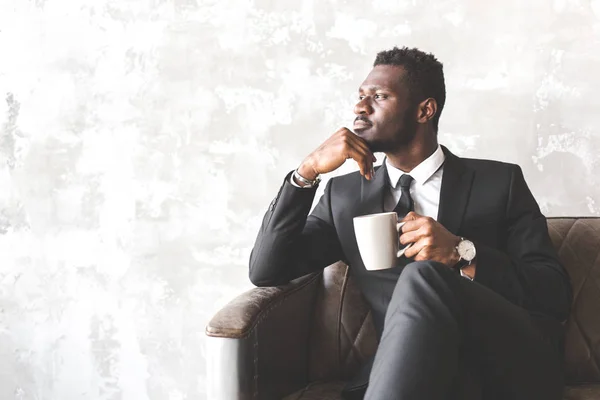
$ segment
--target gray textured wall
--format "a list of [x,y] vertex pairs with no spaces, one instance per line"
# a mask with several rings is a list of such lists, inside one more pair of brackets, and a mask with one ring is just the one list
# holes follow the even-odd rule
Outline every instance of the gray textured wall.
[[410,45],[434,52],[445,64],[449,100],[441,121],[440,141],[458,154],[520,163],[537,198],[547,215],[600,215],[600,77],[600,0],[441,0],[437,1],[235,0],[1,0],[0,9],[0,399],[74,399],[179,400],[205,397],[204,326],[211,313],[247,287],[247,259],[262,216],[287,171],[340,126],[350,124],[356,89],[368,71],[377,51],[396,45]]

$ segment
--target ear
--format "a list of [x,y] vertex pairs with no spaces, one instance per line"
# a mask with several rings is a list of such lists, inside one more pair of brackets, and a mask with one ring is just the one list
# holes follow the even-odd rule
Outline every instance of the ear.
[[425,123],[431,120],[436,115],[437,111],[437,101],[433,98],[427,98],[421,102],[418,106],[417,111],[417,122],[421,123]]

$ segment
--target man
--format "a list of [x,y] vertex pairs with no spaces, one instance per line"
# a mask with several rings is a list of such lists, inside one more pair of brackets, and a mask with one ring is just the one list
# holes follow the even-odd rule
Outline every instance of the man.
[[[396,48],[378,53],[373,68],[360,88],[353,132],[343,127],[303,160],[298,169],[289,174],[267,212],[250,259],[250,280],[257,286],[276,286],[341,260],[347,263],[373,312],[374,324],[380,341],[370,373],[365,399],[447,399],[457,395],[458,366],[467,363],[481,385],[484,399],[562,399],[561,322],[567,319],[572,299],[568,275],[558,259],[549,238],[546,221],[525,182],[521,169],[516,165],[484,160],[459,158],[437,143],[438,122],[445,102],[445,86],[442,65],[434,56],[415,49]],[[356,216],[395,210],[406,222],[399,236],[402,244],[413,243],[394,268],[378,271],[366,271],[358,250],[351,219]],[[333,171],[350,158],[356,161],[361,171],[331,179],[313,213],[308,216],[320,174]],[[346,396],[363,397],[357,393],[367,385],[346,387]],[[387,155],[381,167],[373,169],[376,151]],[[369,364],[362,373],[369,377]]]

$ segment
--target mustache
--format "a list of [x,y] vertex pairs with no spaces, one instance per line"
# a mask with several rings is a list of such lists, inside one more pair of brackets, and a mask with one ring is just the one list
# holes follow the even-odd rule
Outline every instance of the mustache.
[[367,117],[358,115],[360,116],[357,116],[354,122],[361,121],[362,121],[371,125],[372,125],[372,123]]

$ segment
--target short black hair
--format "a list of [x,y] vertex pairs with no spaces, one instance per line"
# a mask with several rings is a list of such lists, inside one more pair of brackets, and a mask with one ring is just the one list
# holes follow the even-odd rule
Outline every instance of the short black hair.
[[437,112],[433,119],[434,130],[437,132],[438,128],[439,119],[445,103],[446,94],[443,70],[443,65],[433,54],[424,52],[416,48],[399,47],[394,47],[393,49],[379,52],[375,58],[374,66],[381,65],[393,65],[402,67],[406,71],[405,80],[412,100],[418,103],[428,98],[433,98],[437,101],[438,108]]

